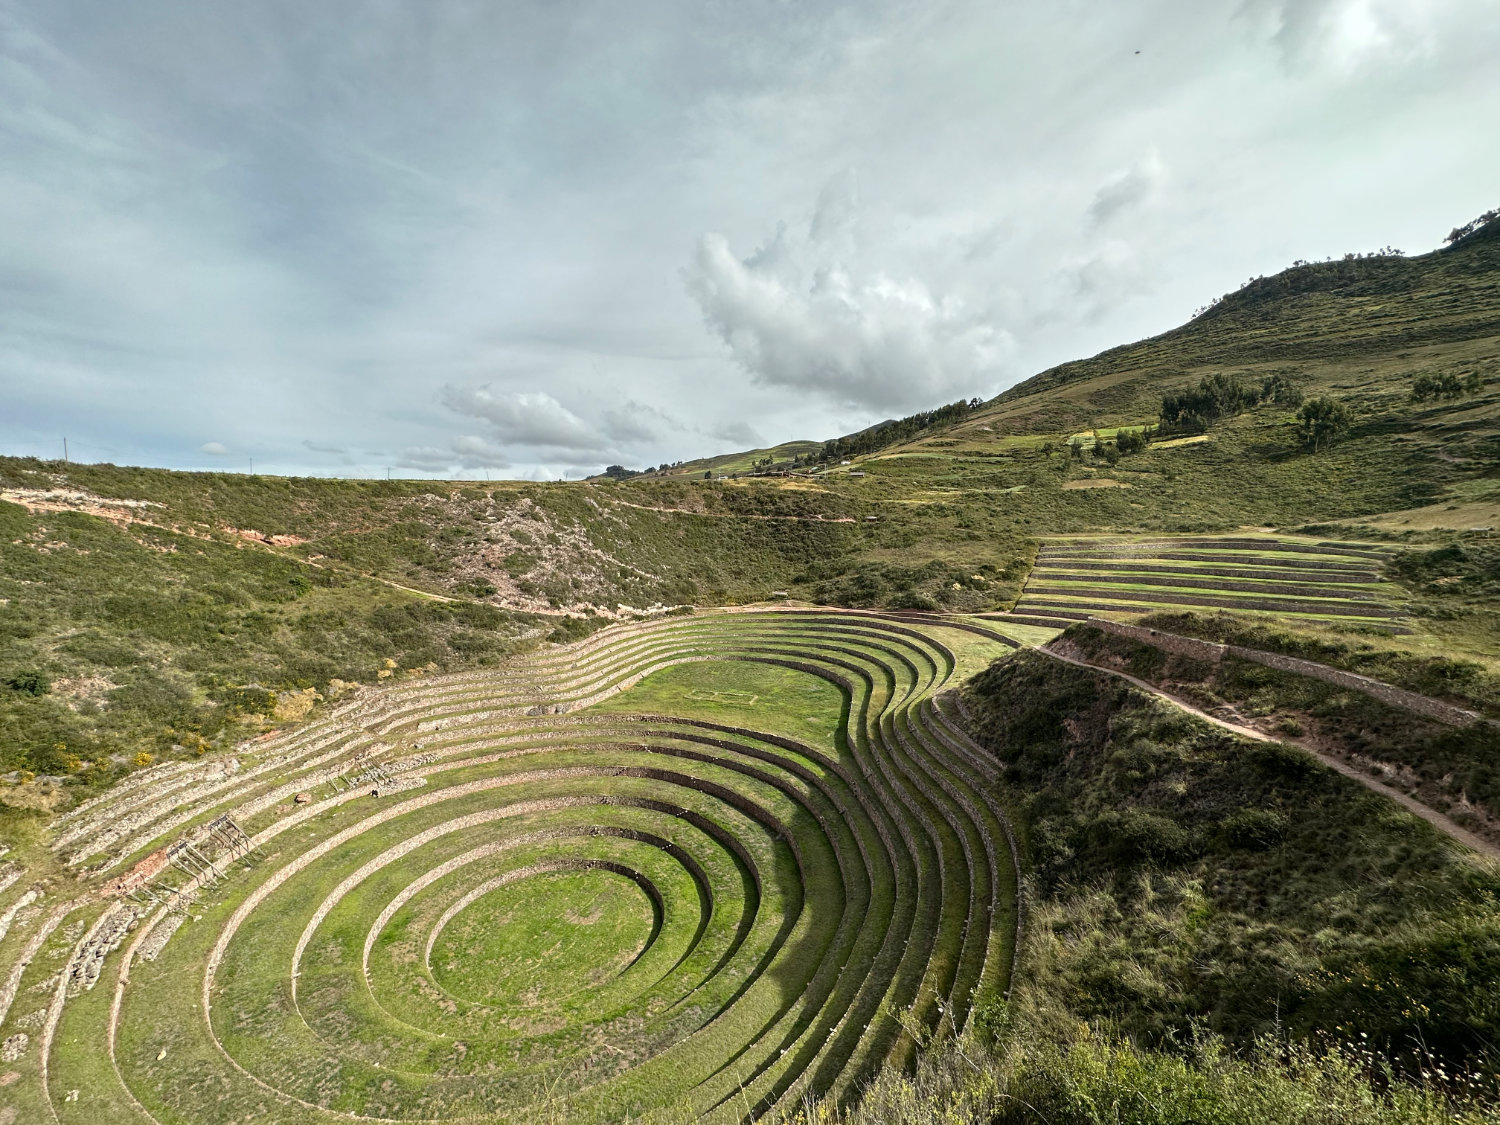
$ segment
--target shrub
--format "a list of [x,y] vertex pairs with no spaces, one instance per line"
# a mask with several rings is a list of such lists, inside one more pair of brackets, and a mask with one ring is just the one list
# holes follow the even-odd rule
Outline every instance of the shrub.
[[39,697],[51,691],[51,683],[47,676],[39,670],[31,669],[21,671],[10,677],[6,682],[8,687],[22,694],[34,697]]
[[585,638],[608,624],[607,620],[594,616],[585,616],[565,615],[559,621],[547,638],[552,643],[565,644]]
[[1100,819],[1095,828],[1102,827],[1113,836],[1112,849],[1125,862],[1147,861],[1160,864],[1177,863],[1189,856],[1192,850],[1190,833],[1175,821],[1165,816],[1138,808],[1129,808],[1118,818],[1111,816]]
[[1256,743],[1245,750],[1245,757],[1248,762],[1269,777],[1292,781],[1304,779],[1315,771],[1320,763],[1311,754],[1298,748],[1284,743]]
[[506,555],[502,561],[502,567],[515,579],[527,573],[536,566],[538,561],[535,556],[525,551],[515,551]]
[[1305,398],[1302,389],[1284,375],[1276,374],[1263,379],[1259,395],[1261,403],[1272,402],[1277,405],[1295,407],[1300,406]]
[[274,709],[277,701],[275,692],[256,684],[234,687],[223,692],[223,702],[233,711],[245,714],[260,714],[269,715]]
[[1233,847],[1251,851],[1265,851],[1278,844],[1284,839],[1287,827],[1285,818],[1274,810],[1251,808],[1234,814],[1225,821],[1222,828],[1225,839]]

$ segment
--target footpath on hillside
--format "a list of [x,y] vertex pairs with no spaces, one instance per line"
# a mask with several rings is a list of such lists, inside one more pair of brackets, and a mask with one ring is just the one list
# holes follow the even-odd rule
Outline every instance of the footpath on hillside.
[[1348,763],[1305,742],[1294,739],[1277,739],[1252,727],[1232,722],[1213,715],[1159,687],[1121,670],[1092,662],[1043,646],[1037,649],[1052,658],[1075,666],[1119,678],[1211,724],[1245,737],[1264,742],[1285,742],[1298,746],[1338,773],[1394,801],[1456,841],[1492,859],[1500,859],[1500,847],[1463,827],[1439,811],[1406,794],[1371,777]]

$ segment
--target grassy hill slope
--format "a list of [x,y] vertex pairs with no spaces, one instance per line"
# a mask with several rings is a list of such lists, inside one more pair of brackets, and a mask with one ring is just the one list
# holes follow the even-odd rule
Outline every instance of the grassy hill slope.
[[[550,637],[578,636],[602,622],[681,606],[753,602],[777,594],[840,606],[976,612],[1011,609],[1047,535],[1197,533],[1278,527],[1338,538],[1377,538],[1397,548],[1380,574],[1388,599],[1416,631],[1406,647],[1500,658],[1500,557],[1486,528],[1500,523],[1500,223],[1492,223],[1445,250],[1413,258],[1379,257],[1303,265],[1251,283],[1178,330],[1043,373],[940,428],[808,478],[703,480],[818,447],[808,442],[694,462],[671,475],[573,484],[341,481],[207,474],[0,458],[0,681],[57,686],[0,692],[1,766],[54,774],[72,761],[187,752],[299,706],[285,694],[425,668],[459,668]],[[1107,442],[1117,428],[1151,424],[1163,398],[1209,375],[1234,376],[1250,386],[1271,378],[1348,404],[1354,425],[1333,447],[1313,454],[1299,444],[1292,407],[1267,401],[1192,435],[1117,457]],[[1419,375],[1479,374],[1477,395],[1418,403],[1410,394]]]

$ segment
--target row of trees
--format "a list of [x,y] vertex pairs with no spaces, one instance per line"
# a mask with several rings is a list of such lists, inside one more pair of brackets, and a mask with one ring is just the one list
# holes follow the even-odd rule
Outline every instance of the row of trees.
[[1412,402],[1422,402],[1438,399],[1452,400],[1477,394],[1484,388],[1485,380],[1479,371],[1472,371],[1462,377],[1455,372],[1424,373],[1417,376],[1413,383],[1411,394]]
[[868,454],[891,445],[910,440],[926,431],[950,426],[962,421],[983,404],[981,399],[976,397],[898,419],[880,423],[862,432],[826,441],[817,459],[824,463]]
[[1201,379],[1197,387],[1163,396],[1159,412],[1162,432],[1189,433],[1202,433],[1219,420],[1237,415],[1250,407],[1263,403],[1291,406],[1301,405],[1303,396],[1299,387],[1281,374],[1265,377],[1258,386],[1244,383],[1237,376],[1215,373]]
[[[1164,396],[1160,407],[1161,433],[1202,433],[1219,420],[1234,416],[1253,406],[1270,403],[1288,407],[1297,406],[1297,434],[1302,447],[1315,451],[1329,447],[1352,423],[1352,416],[1346,404],[1325,395],[1306,401],[1300,387],[1281,374],[1269,375],[1257,385],[1244,383],[1235,376],[1216,373],[1202,378],[1197,387]],[[1120,443],[1127,435],[1121,434],[1116,444],[1117,453],[1122,455],[1143,448],[1153,434],[1147,429],[1132,437],[1126,446]]]
[[610,465],[600,474],[607,478],[619,481],[641,476],[660,473],[679,468],[685,463],[681,461],[669,462],[663,461],[660,466],[650,466],[643,470],[632,470],[619,465]]
[[1326,396],[1321,396],[1303,403],[1298,413],[1298,438],[1303,447],[1315,452],[1328,447],[1352,425],[1352,415],[1344,403]]

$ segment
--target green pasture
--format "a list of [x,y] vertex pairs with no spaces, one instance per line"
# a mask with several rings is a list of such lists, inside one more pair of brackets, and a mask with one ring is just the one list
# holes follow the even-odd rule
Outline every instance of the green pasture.
[[764,663],[726,659],[683,664],[657,672],[593,708],[602,712],[630,712],[680,716],[784,734],[833,748],[845,717],[846,698],[835,684],[807,672]]

